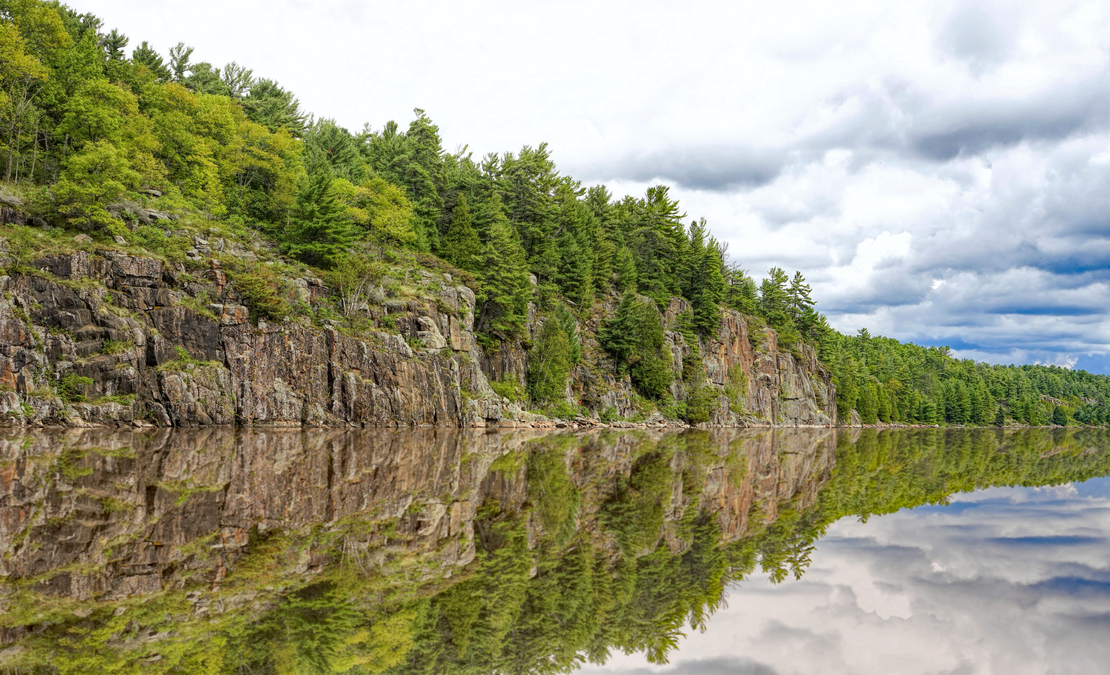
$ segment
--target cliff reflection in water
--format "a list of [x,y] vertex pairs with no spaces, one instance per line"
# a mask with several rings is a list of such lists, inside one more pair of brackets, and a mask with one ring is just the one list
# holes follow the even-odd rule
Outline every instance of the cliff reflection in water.
[[723,600],[726,587],[759,567],[779,580],[803,574],[815,540],[831,522],[848,515],[865,516],[944,499],[951,493],[995,485],[1046,485],[1110,474],[1110,433],[1092,430],[959,431],[955,430],[860,431],[807,430],[549,433],[445,430],[273,431],[215,429],[200,431],[44,431],[0,437],[0,551],[5,579],[0,594],[0,665],[12,672],[275,673],[566,672],[587,660],[602,662],[612,650],[641,651],[661,662],[686,626],[700,627]]

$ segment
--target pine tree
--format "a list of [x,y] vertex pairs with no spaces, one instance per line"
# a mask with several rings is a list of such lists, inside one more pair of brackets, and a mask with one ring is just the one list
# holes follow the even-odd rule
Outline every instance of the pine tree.
[[309,264],[325,268],[333,267],[338,257],[348,249],[359,237],[359,231],[347,216],[344,207],[339,201],[332,185],[332,179],[327,173],[320,173],[309,178],[306,184],[298,193],[289,228],[285,237],[284,248],[291,255]]
[[499,340],[511,339],[519,335],[527,316],[531,287],[524,252],[519,239],[500,206],[500,200],[496,196],[491,204],[493,219],[489,226],[487,241],[479,257],[478,270],[482,277],[481,309],[478,320],[478,332]]
[[1056,405],[1053,410],[1051,421],[1053,425],[1060,426],[1066,426],[1068,421],[1068,416],[1062,406]]
[[774,328],[780,330],[792,324],[789,313],[790,303],[790,298],[787,286],[789,279],[786,274],[781,268],[774,267],[769,270],[767,278],[763,280],[760,286],[760,307],[769,324]]
[[171,72],[173,81],[181,83],[185,81],[190,68],[190,59],[194,49],[191,47],[187,47],[181,42],[180,42],[169,50],[170,57],[169,68]]
[[796,271],[791,281],[787,292],[789,297],[789,308],[788,312],[795,324],[805,333],[809,327],[802,320],[812,315],[814,303],[810,296],[812,289],[805,281],[804,277],[800,271]]
[[169,81],[172,75],[170,69],[165,65],[161,56],[144,40],[132,53],[132,61],[136,64],[145,66],[155,78],[161,81]]
[[122,61],[125,57],[125,53],[124,49],[129,42],[129,38],[122,34],[116,29],[112,29],[112,31],[102,37],[101,42],[107,56],[110,61]]
[[458,267],[472,271],[476,271],[477,257],[481,251],[481,243],[472,223],[471,212],[465,194],[459,194],[452,213],[451,223],[440,243],[443,258]]
[[858,410],[862,423],[867,424],[875,424],[878,420],[878,392],[875,383],[869,381],[865,385],[861,387],[861,393]]
[[612,356],[618,373],[628,372],[637,391],[643,396],[658,399],[665,395],[674,376],[662,355],[664,335],[660,314],[654,303],[630,293],[624,296],[612,319],[605,323],[598,335],[599,344]]
[[638,281],[638,272],[636,262],[630,250],[626,246],[621,246],[617,251],[614,268],[615,274],[615,281],[614,285],[618,292],[625,294],[636,290]]
[[706,240],[706,225],[703,219],[691,224],[689,251],[691,263],[686,282],[684,292],[691,303],[694,316],[693,323],[700,335],[708,335],[717,330],[720,322],[720,304],[724,298],[726,290],[725,280],[722,271],[723,264],[721,246],[711,237]]

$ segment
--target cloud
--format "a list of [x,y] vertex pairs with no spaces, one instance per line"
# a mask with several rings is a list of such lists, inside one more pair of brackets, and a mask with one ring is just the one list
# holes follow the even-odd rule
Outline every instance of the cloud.
[[634,155],[615,163],[587,169],[587,178],[604,182],[612,179],[642,182],[665,182],[692,189],[720,191],[764,185],[775,179],[781,171],[785,161],[781,153],[749,147],[736,146],[724,148],[712,147],[671,148],[644,155]]
[[1013,53],[1015,28],[1005,12],[992,12],[980,5],[970,4],[953,13],[946,22],[938,37],[938,42],[944,52],[966,62],[974,73],[979,74],[1002,63]]
[[700,672],[695,664],[742,657],[781,675],[821,672],[831,675],[899,672],[906,675],[1011,673],[1021,675],[1049,672],[1100,672],[1110,653],[1110,645],[1102,637],[1110,620],[1110,570],[1104,554],[1110,535],[1110,479],[1102,478],[1082,484],[1043,488],[997,488],[956,496],[951,506],[934,505],[872,518],[865,524],[848,518],[833,525],[812,554],[813,563],[801,581],[774,585],[762,578],[751,578],[730,591],[728,606],[712,618],[705,633],[691,633],[672,656],[673,666],[647,669],[637,657],[619,657],[597,673]]
[[[764,664],[747,659],[736,657],[725,657],[720,658],[684,661],[678,664],[657,669],[641,668],[618,671],[623,675],[778,675],[778,671]],[[582,675],[600,674],[614,672],[606,669],[587,666],[579,671]]]

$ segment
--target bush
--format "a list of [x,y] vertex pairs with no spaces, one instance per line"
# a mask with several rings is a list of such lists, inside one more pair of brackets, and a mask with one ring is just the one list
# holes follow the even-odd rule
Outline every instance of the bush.
[[250,309],[251,319],[256,322],[261,318],[279,322],[292,314],[292,308],[289,303],[282,295],[283,280],[273,271],[263,266],[258,266],[251,270],[243,269],[231,272],[229,276],[234,287],[241,295],[245,303]]
[[491,380],[489,383],[494,392],[503,398],[513,402],[522,402],[526,399],[524,388],[516,377],[511,374],[507,374],[500,380]]
[[59,380],[57,388],[59,396],[67,403],[85,402],[87,398],[84,392],[84,387],[92,385],[93,381],[91,378],[70,373]]

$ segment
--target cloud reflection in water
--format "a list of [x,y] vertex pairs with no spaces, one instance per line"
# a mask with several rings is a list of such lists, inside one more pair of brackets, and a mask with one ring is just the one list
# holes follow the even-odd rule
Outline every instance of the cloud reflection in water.
[[805,578],[775,586],[756,575],[730,592],[728,606],[712,618],[707,633],[692,632],[672,655],[671,666],[650,666],[639,656],[615,655],[604,668],[585,667],[582,673],[747,675],[834,674],[975,675],[982,674],[1103,673],[1110,667],[1110,546],[1110,477],[1051,488],[995,488],[953,497],[950,505],[921,507],[860,522],[848,519],[835,524],[818,544]]

